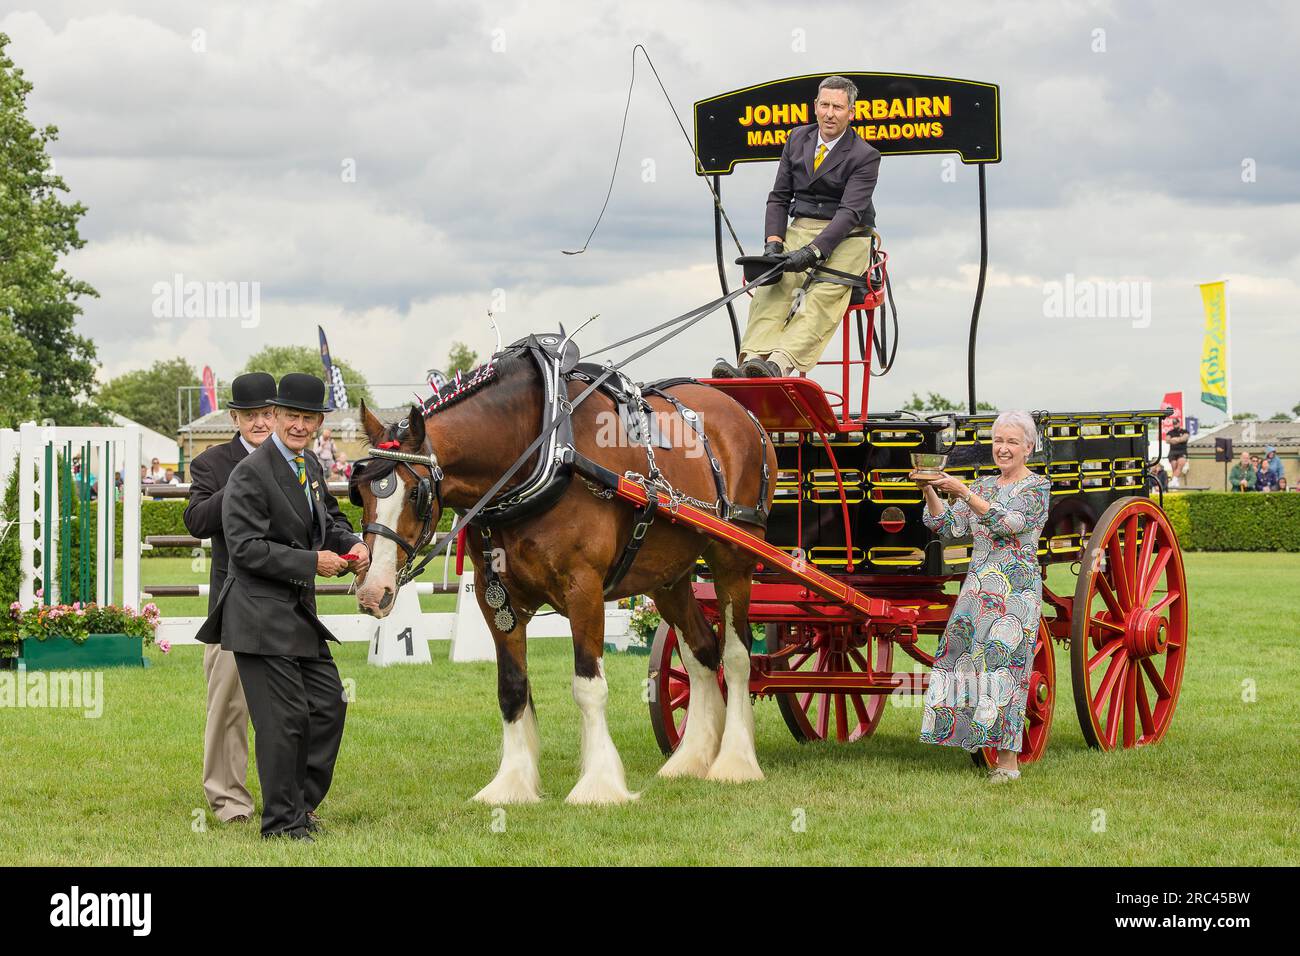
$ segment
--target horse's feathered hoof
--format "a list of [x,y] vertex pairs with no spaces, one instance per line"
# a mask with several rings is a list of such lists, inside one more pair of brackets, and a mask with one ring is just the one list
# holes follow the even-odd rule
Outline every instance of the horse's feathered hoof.
[[754,756],[739,753],[722,751],[708,770],[706,778],[711,781],[731,783],[744,783],[764,780],[764,776]]
[[640,794],[630,792],[622,781],[608,776],[590,774],[581,778],[566,798],[566,803],[576,805],[606,806],[625,804],[639,798]]
[[705,779],[711,766],[716,761],[716,751],[711,753],[707,750],[702,750],[694,754],[687,753],[680,746],[658,771],[659,777],[670,778],[689,777]]
[[518,773],[511,773],[498,776],[472,797],[474,801],[495,806],[514,804],[528,804],[541,802],[540,781]]

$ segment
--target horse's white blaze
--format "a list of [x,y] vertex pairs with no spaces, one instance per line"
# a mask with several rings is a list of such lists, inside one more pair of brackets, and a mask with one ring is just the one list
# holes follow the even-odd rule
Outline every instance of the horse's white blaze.
[[726,720],[720,750],[707,775],[707,779],[731,782],[740,782],[764,779],[756,757],[753,711],[749,690],[750,663],[749,652],[736,631],[733,608],[728,604],[723,613],[724,631],[723,665],[728,692],[726,707]]
[[581,746],[581,777],[565,801],[575,804],[615,804],[628,802],[640,795],[628,792],[621,759],[610,736],[606,719],[608,688],[603,672],[603,662],[597,660],[597,677],[591,678],[573,677],[573,695],[582,715]]
[[493,805],[539,802],[541,798],[539,766],[540,741],[536,717],[530,700],[518,720],[511,722],[503,721],[503,747],[500,768],[492,781],[475,795],[474,800]]
[[[396,590],[397,568],[397,545],[385,536],[375,535],[371,561],[363,583],[357,593],[359,602],[370,608],[381,618],[387,616],[396,602],[382,610],[378,606],[385,589]],[[398,490],[388,497],[376,499],[376,510],[375,523],[395,530],[399,522],[406,497]]]
[[688,673],[690,685],[689,708],[684,737],[677,748],[658,773],[665,777],[688,776],[705,777],[718,754],[725,716],[723,700],[716,673],[703,665],[693,653],[679,632],[678,649]]

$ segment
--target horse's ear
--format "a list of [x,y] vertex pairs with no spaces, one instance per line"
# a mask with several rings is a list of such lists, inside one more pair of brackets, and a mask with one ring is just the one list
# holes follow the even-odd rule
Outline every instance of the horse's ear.
[[422,447],[425,439],[425,425],[423,408],[419,405],[411,405],[408,415],[408,426],[410,438],[416,448]]
[[380,441],[385,433],[386,427],[368,408],[363,398],[360,406],[362,426],[372,447]]

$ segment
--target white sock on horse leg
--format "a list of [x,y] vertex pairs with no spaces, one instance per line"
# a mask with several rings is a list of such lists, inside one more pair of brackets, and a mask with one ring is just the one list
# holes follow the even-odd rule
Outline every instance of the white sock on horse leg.
[[683,739],[658,773],[665,777],[687,776],[704,777],[718,754],[725,720],[724,704],[716,673],[703,665],[682,638],[679,630],[678,650],[689,676],[690,692],[687,722]]
[[756,757],[753,711],[749,690],[750,662],[748,650],[735,629],[732,607],[724,608],[724,644],[723,667],[727,684],[726,723],[719,752],[708,773],[708,779],[735,782],[764,779]]
[[589,804],[609,804],[624,803],[639,796],[628,791],[621,759],[609,733],[606,717],[608,689],[603,672],[603,662],[597,660],[597,677],[591,678],[573,677],[573,696],[582,714],[581,745],[581,777],[566,799],[568,803]]
[[517,720],[510,722],[503,720],[503,747],[500,767],[493,781],[475,795],[474,800],[493,805],[539,802],[541,798],[539,766],[540,742],[536,716],[530,699]]

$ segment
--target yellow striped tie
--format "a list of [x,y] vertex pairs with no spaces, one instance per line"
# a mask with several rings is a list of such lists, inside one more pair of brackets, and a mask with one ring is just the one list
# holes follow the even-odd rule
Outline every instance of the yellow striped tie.
[[826,145],[824,143],[819,145],[814,160],[814,171],[817,171],[824,159],[827,149]]
[[307,501],[309,513],[314,515],[314,508],[312,502],[311,492],[306,488],[307,478],[307,472],[305,466],[305,457],[301,455],[297,455],[293,458],[300,486],[303,488]]

